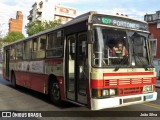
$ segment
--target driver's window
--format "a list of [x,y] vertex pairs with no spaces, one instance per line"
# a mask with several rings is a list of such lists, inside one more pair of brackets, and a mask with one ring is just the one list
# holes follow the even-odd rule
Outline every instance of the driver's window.
[[131,32],[129,32],[130,38],[131,38],[132,48],[132,63],[135,63],[132,65],[140,66],[144,66],[145,64],[145,66],[149,64],[149,59],[148,54],[147,50],[148,52],[147,45],[147,37],[148,35],[143,33]]
[[140,37],[136,37],[138,38],[135,38],[133,42],[134,42],[134,47],[133,45],[134,49],[133,52],[137,54],[136,55],[140,56],[141,57],[146,57],[146,52],[145,48],[146,50],[145,42],[144,38]]

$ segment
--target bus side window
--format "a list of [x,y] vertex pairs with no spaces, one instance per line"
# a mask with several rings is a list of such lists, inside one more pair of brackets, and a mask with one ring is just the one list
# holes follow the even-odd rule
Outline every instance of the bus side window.
[[23,59],[30,59],[31,57],[31,41],[29,40],[30,41],[25,41],[24,43],[24,47],[23,50],[24,48],[23,52],[24,51],[23,55]]
[[11,46],[10,58],[11,60],[15,60],[15,46]]
[[38,43],[37,39],[33,39],[33,51],[37,51],[38,47]]
[[45,51],[46,47],[47,40],[46,35],[43,35],[39,37],[39,40],[38,45],[39,43],[38,48],[39,46],[38,50],[40,50]]
[[40,50],[45,50],[46,46],[46,39],[42,39],[44,38],[40,39]]
[[16,59],[18,60],[22,60],[23,58],[23,43],[20,43],[16,45]]
[[48,34],[48,41],[46,51],[46,57],[50,58],[51,57],[62,57],[63,53],[63,42],[62,42],[64,39],[62,30],[58,31]]

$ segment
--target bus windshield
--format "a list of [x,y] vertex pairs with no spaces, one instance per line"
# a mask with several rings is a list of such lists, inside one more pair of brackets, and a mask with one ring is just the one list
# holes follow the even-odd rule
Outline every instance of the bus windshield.
[[132,48],[132,64],[135,64],[135,66],[141,66],[145,68],[149,65],[149,57],[148,52],[149,54],[149,49],[147,49],[147,40],[148,34],[144,33],[130,31],[129,30],[128,35],[131,40],[131,43],[130,41]]
[[[94,30],[94,34],[93,53],[93,62],[93,66],[98,67],[102,67],[113,66],[113,67],[117,66],[121,66],[126,67],[130,65],[130,61],[134,62],[134,66],[144,66],[149,64],[147,54],[146,40],[145,36],[140,35],[139,36],[137,32],[135,35],[135,32],[123,30],[121,29],[112,28],[100,27],[96,27]],[[129,55],[129,54],[132,54],[131,61]],[[132,41],[133,42],[129,42],[128,38]],[[131,46],[131,49],[129,49],[129,46]]]

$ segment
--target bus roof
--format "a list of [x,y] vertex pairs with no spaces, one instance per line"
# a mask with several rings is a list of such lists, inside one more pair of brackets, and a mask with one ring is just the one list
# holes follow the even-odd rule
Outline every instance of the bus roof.
[[[108,14],[100,12],[94,11],[90,11],[86,13],[78,16],[65,24],[60,25],[54,28],[49,29],[42,32],[40,32],[38,33],[23,39],[21,39],[17,41],[11,43],[5,46],[4,47],[17,43],[27,40],[31,38],[34,38],[40,35],[42,35],[46,33],[51,32],[55,30],[56,30],[67,27],[74,24],[88,20],[90,16],[95,14],[96,15],[106,15],[113,16],[126,19],[131,20],[133,20],[139,22],[148,24],[147,23],[146,21],[143,21],[127,17],[128,16],[122,16],[118,15]],[[91,22],[90,20],[89,22]]]

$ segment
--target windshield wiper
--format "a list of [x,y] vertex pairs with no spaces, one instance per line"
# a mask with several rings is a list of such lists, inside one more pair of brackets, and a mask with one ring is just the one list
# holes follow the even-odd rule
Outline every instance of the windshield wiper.
[[119,69],[120,68],[121,68],[124,63],[128,60],[128,56],[124,56],[123,60],[120,62],[119,61],[119,65],[116,67],[115,67],[114,71],[118,71]]
[[147,66],[141,58],[142,57],[140,57],[135,53],[133,53],[133,56],[137,57],[143,66],[143,69],[144,67],[145,71],[149,71],[148,70]]

